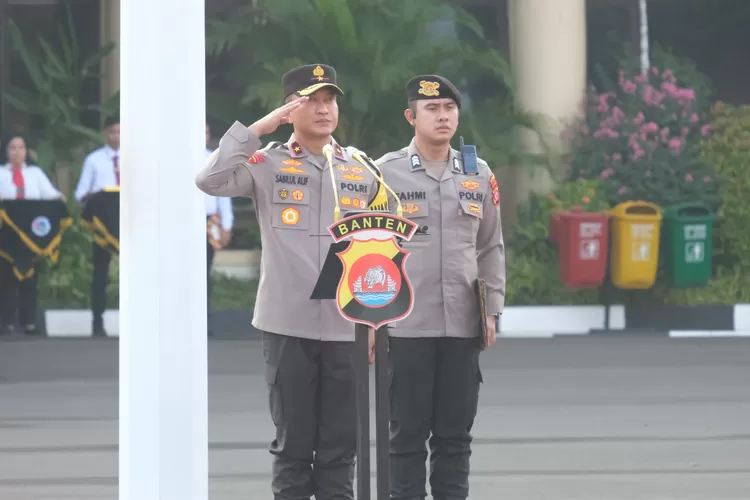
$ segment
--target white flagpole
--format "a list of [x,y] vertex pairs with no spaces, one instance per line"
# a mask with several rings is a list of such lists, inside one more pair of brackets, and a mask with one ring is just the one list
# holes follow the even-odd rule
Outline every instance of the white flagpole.
[[121,0],[121,206],[120,305],[119,500],[204,500],[208,499],[207,457],[206,232],[203,195],[196,188],[193,180],[205,157],[205,21],[204,0]]
[[647,0],[639,0],[640,24],[640,33],[641,71],[644,75],[648,72],[650,67],[649,46],[649,32],[648,27],[647,4]]

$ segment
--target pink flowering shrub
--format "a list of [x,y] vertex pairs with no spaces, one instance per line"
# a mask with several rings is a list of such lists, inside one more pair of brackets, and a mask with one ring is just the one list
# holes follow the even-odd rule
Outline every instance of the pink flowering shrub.
[[615,204],[629,200],[645,200],[664,206],[687,201],[703,201],[715,209],[720,201],[716,175],[712,167],[703,162],[700,153],[700,141],[711,134],[710,125],[706,122],[705,105],[697,98],[694,89],[679,86],[673,71],[654,68],[646,75],[620,73],[619,79],[610,91],[600,92],[592,88],[584,98],[583,117],[566,131],[567,139],[571,141],[570,169],[569,173],[571,180],[586,179],[598,179],[609,202]]

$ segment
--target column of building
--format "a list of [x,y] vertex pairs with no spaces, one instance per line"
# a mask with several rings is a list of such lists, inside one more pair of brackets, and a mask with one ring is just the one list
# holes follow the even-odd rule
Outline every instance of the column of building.
[[115,42],[115,47],[112,53],[103,61],[102,68],[102,75],[100,87],[101,98],[103,102],[119,90],[120,80],[120,0],[100,0],[100,21],[101,45],[111,42]]
[[[544,141],[558,153],[564,152],[565,145],[560,136],[563,126],[578,113],[580,103],[585,91],[587,75],[586,19],[586,0],[508,0],[508,23],[511,61],[517,85],[517,101],[521,108],[539,115]],[[542,169],[527,169],[515,172],[516,202],[523,201],[529,191],[547,191],[552,185],[552,180]],[[519,136],[530,152],[540,152],[544,150],[540,141],[531,134],[524,133]]]

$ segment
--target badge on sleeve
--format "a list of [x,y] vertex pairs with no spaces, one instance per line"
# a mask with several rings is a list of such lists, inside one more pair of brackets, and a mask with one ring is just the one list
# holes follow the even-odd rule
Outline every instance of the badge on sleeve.
[[261,154],[256,152],[248,159],[248,163],[253,164],[265,163],[265,157]]
[[492,200],[494,205],[497,206],[500,204],[500,196],[497,182],[494,174],[491,174],[490,180],[490,184],[492,192]]

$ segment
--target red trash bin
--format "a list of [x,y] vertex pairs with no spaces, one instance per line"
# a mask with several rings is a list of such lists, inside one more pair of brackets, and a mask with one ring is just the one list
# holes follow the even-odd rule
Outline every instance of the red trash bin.
[[554,214],[550,220],[550,239],[558,244],[558,261],[561,279],[564,284],[571,288],[599,288],[605,280],[607,270],[609,217],[606,213],[585,212],[575,208],[571,211]]

